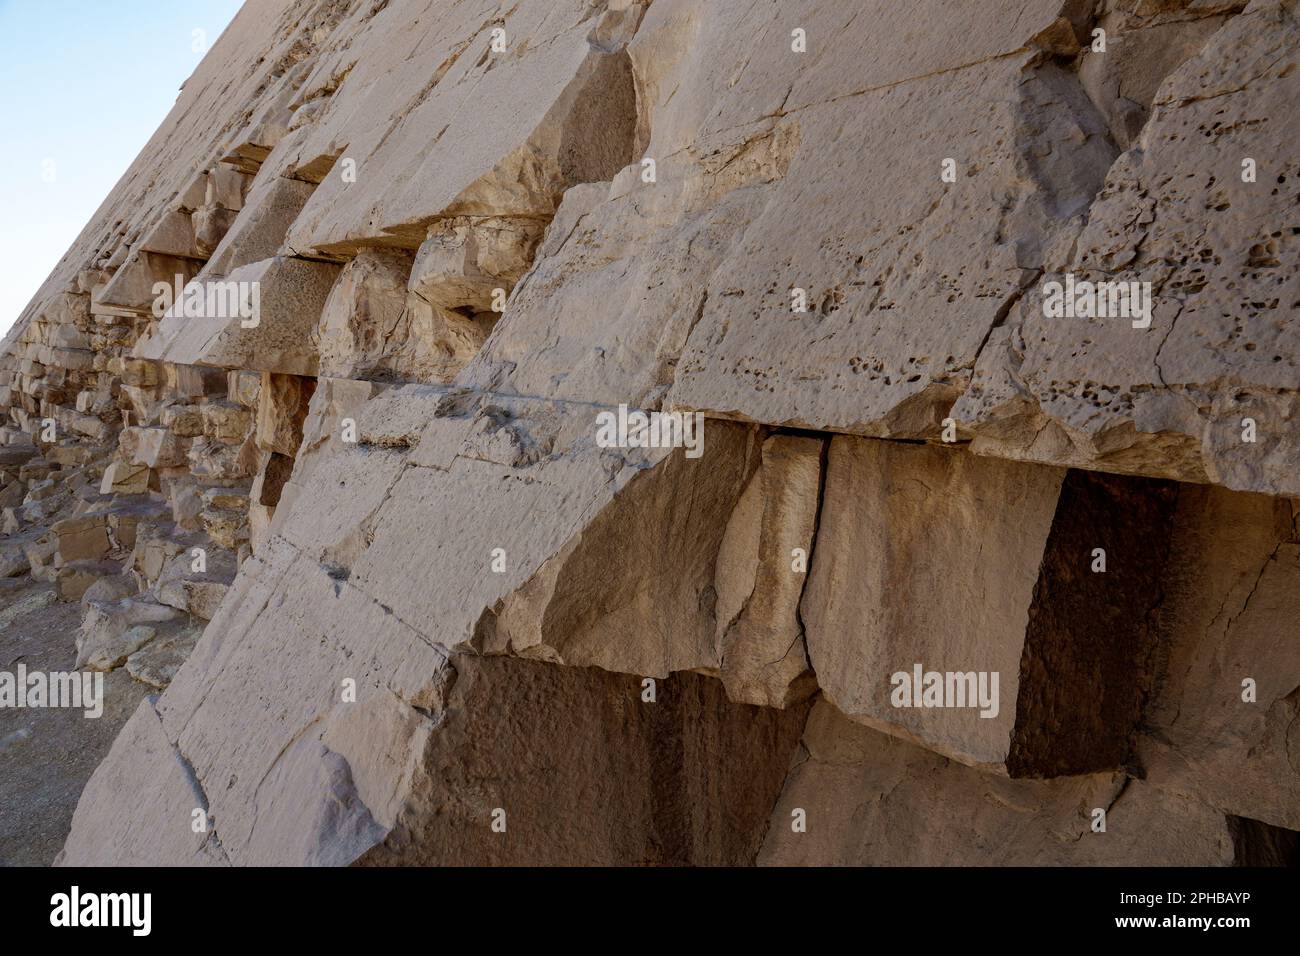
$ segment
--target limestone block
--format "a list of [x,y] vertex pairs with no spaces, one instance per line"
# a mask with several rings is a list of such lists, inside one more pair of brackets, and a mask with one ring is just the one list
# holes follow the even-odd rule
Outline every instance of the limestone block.
[[60,520],[50,528],[56,542],[56,565],[62,565],[86,559],[95,560],[107,554],[111,547],[108,532],[107,516],[103,514],[94,514]]
[[232,402],[212,401],[204,404],[201,408],[203,431],[209,438],[226,443],[242,443],[252,428],[254,419],[253,415],[247,408]]
[[261,377],[259,373],[247,371],[229,371],[227,393],[229,400],[249,408],[256,407],[258,399]]
[[177,619],[181,614],[176,609],[136,598],[126,598],[114,603],[87,601],[85,616],[77,636],[77,666],[98,670],[110,670],[122,665],[128,656],[154,636],[150,631],[136,630],[139,625],[150,625]]
[[135,679],[159,689],[165,689],[193,650],[202,634],[200,629],[181,627],[172,627],[172,632],[160,634],[129,656],[125,663],[126,669]]
[[92,301],[91,310],[97,314],[124,315],[162,315],[167,303],[161,304],[154,284],[162,283],[173,289],[179,283],[182,287],[198,274],[200,264],[196,260],[135,250]]
[[139,494],[148,491],[150,483],[150,470],[147,466],[115,460],[106,467],[100,488],[101,494]]
[[406,339],[406,286],[411,267],[411,255],[399,251],[364,250],[343,267],[324,306],[318,328],[313,332],[321,357],[320,374],[340,378],[382,377],[381,371],[389,362],[390,352],[400,348]]
[[[311,195],[314,188],[312,184],[281,177],[271,177],[255,184],[244,199],[241,213],[228,229],[212,253],[207,266],[212,274],[228,276],[238,268],[279,255],[286,232]],[[223,190],[225,201],[234,201],[228,190]],[[214,199],[220,201],[221,197],[214,194]]]
[[[217,865],[224,861],[212,832],[195,834],[190,827],[158,828],[156,822],[180,806],[205,807],[206,801],[186,770],[185,762],[166,738],[151,699],[142,701],[115,741],[100,771],[91,777],[73,818],[71,833],[55,864],[70,865],[127,865],[166,861],[174,865]],[[133,788],[140,823],[124,821],[123,828],[110,833],[93,821],[113,806],[124,786]],[[127,753],[134,755],[132,767],[121,762]],[[155,841],[162,839],[165,849]]]
[[119,437],[120,447],[131,463],[145,466],[151,469],[175,467],[187,462],[187,442],[174,431],[165,427],[143,427],[133,426],[124,429]]
[[[1117,775],[1097,774],[1046,780],[1010,780],[953,763],[928,751],[852,723],[823,700],[814,706],[802,743],[808,758],[794,767],[772,815],[772,823],[757,862],[761,865],[953,866],[962,865],[1066,866],[1071,865],[1222,866],[1245,860],[1252,851],[1228,818],[1195,800]],[[792,814],[798,808],[806,813],[807,832],[792,833]],[[1106,811],[1106,832],[1091,830],[1095,809]]]
[[219,165],[209,171],[205,183],[205,192],[202,204],[219,207],[238,212],[243,206],[243,197],[249,183],[249,177],[238,170],[227,166]]
[[716,566],[718,652],[722,679],[731,700],[778,707],[812,692],[816,683],[811,674],[798,607],[806,579],[820,500],[822,440],[778,434],[764,441],[761,464],[729,520]]
[[[977,458],[957,451],[836,436],[831,442],[822,515],[810,579],[801,606],[811,663],[828,698],[850,718],[915,741],[963,762],[1002,768],[1016,776],[1044,776],[1114,769],[1123,762],[1140,710],[1151,637],[1143,622],[1159,599],[1159,583],[1171,530],[1174,490],[1168,483],[1117,479]],[[1094,572],[1096,547],[1105,550],[1107,573]]]
[[315,376],[319,358],[309,342],[339,267],[333,265],[291,258],[275,257],[244,265],[222,278],[211,277],[200,281],[205,303],[201,316],[182,317],[174,311],[163,318],[154,334],[135,345],[135,356],[191,365],[200,364],[230,369],[249,369],[310,376]]
[[1181,491],[1159,622],[1162,637],[1158,680],[1136,748],[1150,780],[1163,787],[1194,796],[1233,815],[1292,830],[1300,829],[1300,774],[1296,766],[1300,672],[1300,620],[1296,606],[1300,576],[1300,550],[1289,502],[1261,495],[1187,486]]
[[139,247],[143,252],[178,258],[204,259],[203,253],[196,245],[195,234],[190,215],[175,208],[165,213],[141,241]]
[[179,438],[185,438],[194,437],[203,434],[204,428],[204,407],[199,405],[169,405],[162,408],[160,414],[160,424]]
[[263,373],[256,413],[256,441],[259,448],[292,457],[297,453],[302,439],[303,425],[314,388],[314,383],[300,376]]

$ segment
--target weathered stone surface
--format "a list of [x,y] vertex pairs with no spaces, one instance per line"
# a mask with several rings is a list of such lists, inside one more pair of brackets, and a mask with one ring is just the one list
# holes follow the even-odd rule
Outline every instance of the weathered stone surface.
[[[445,706],[443,723],[429,740],[414,797],[399,816],[397,829],[361,860],[370,865],[433,865],[453,860],[475,864],[592,865],[740,865],[752,863],[767,826],[767,816],[795,748],[807,706],[781,711],[731,703],[717,681],[689,674],[675,676],[659,685],[656,703],[643,703],[639,681],[583,668],[558,668],[526,661],[456,657],[456,677]],[[491,832],[492,814],[497,807],[505,811],[506,834]]]
[[[176,107],[0,346],[0,524],[19,590],[30,576],[70,595],[105,555],[129,570],[86,589],[81,652],[166,691],[138,713],[83,794],[66,862],[253,863],[828,863],[1211,864],[1284,862],[1297,843],[1297,524],[1294,187],[1299,29],[1291,2],[967,0],[848,4],[585,0],[461,3],[268,0],[240,14],[179,96]],[[1049,281],[1150,282],[1151,322],[1051,315]],[[599,423],[628,414],[702,413],[702,447],[608,435]],[[999,678],[988,704],[909,707],[894,698],[918,668],[965,692]],[[163,316],[156,282],[255,293],[255,315],[180,300]],[[206,840],[187,830],[195,805],[212,812]],[[1109,811],[1105,834],[1088,829],[1094,808]],[[794,809],[809,809],[807,833],[790,830]]]
[[303,424],[315,386],[313,381],[297,376],[263,373],[256,414],[256,442],[259,448],[292,457],[297,453],[303,434]]
[[245,199],[248,208],[230,225],[211,255],[207,271],[214,276],[229,276],[239,268],[279,254],[287,230],[313,192],[311,184],[277,176],[261,177]]
[[[1151,640],[1144,623],[1159,599],[1158,581],[1167,553],[1175,489],[1168,483],[1143,483],[981,459],[963,453],[837,436],[830,445],[825,502],[812,572],[802,606],[811,662],[828,697],[848,716],[971,764],[1000,766],[1015,776],[1047,776],[1119,768],[1127,754],[1129,737],[1139,718]],[[927,694],[934,673],[934,699]]]
[[[216,289],[218,283],[233,284],[240,304],[231,308],[228,299],[211,314],[187,318],[171,312],[161,321],[155,334],[136,345],[135,356],[191,365],[207,365],[230,369],[253,369],[308,376],[317,374],[318,356],[308,341],[339,268],[328,264],[278,256],[241,266],[222,278],[204,280],[204,289]],[[258,289],[255,298],[249,290]]]
[[[1015,781],[963,767],[923,749],[854,724],[825,702],[819,702],[811,713],[802,743],[806,758],[793,767],[772,819],[758,862],[767,865],[982,865],[1057,866],[1065,865],[1194,866],[1230,865],[1252,851],[1238,843],[1231,820],[1196,800],[1111,774],[1069,777],[1048,781]],[[806,811],[807,832],[793,832],[791,825],[796,808]],[[1106,810],[1106,832],[1091,830],[1094,809]]]
[[409,343],[410,334],[406,300],[406,284],[412,257],[399,251],[367,250],[360,253],[343,268],[330,292],[314,334],[320,355],[319,373],[323,376],[360,379],[382,378],[393,373],[393,354]]
[[[1138,329],[1124,319],[1045,319],[1037,291],[1012,310],[1004,330],[995,330],[975,369],[974,382],[953,413],[975,427],[977,452],[1219,483],[1231,488],[1293,495],[1300,493],[1294,425],[1300,333],[1284,312],[1296,299],[1296,245],[1286,242],[1287,214],[1282,198],[1296,167],[1288,146],[1300,133],[1294,102],[1300,94],[1300,76],[1287,65],[1300,41],[1300,28],[1287,4],[1257,1],[1205,40],[1200,52],[1171,73],[1154,97],[1151,117],[1133,148],[1117,159],[1068,252],[1044,263],[1044,280],[1071,271],[1083,279],[1150,281],[1154,298],[1150,327]],[[1256,420],[1257,441],[1242,442],[1243,418]],[[1257,180],[1244,182],[1244,159],[1257,163]]]
[[111,546],[106,515],[99,514],[65,519],[52,526],[51,530],[56,539],[55,564],[64,564],[80,560],[101,558],[109,552]]
[[155,636],[154,624],[173,620],[180,616],[175,609],[141,600],[127,598],[114,603],[87,602],[86,614],[77,637],[77,666],[97,670],[109,670],[122,665],[128,657]]
[[[1300,612],[1300,544],[1290,503],[1260,495],[1185,487],[1179,498],[1179,520],[1173,537],[1159,625],[1163,638],[1157,689],[1136,748],[1150,780],[1165,787],[1195,796],[1231,814],[1300,831],[1300,724],[1296,720],[1300,697]],[[1246,681],[1250,681],[1254,700],[1247,701]]]
[[110,463],[105,469],[100,488],[101,494],[138,494],[147,491],[150,483],[150,470],[148,466],[116,460]]
[[203,434],[218,441],[237,444],[242,443],[249,433],[253,423],[253,416],[244,406],[235,403],[215,401],[206,403],[202,407]]
[[[70,835],[55,865],[79,866],[184,865],[219,865],[226,862],[213,832],[195,833],[191,826],[193,808],[203,809],[207,804],[188,764],[167,739],[151,699],[143,700],[119,735],[100,769],[90,780],[74,815]],[[111,833],[99,823],[104,813],[111,813],[123,788],[129,786],[137,799],[137,821],[126,821]],[[133,756],[131,765],[120,761],[125,752]]]
[[193,650],[202,630],[183,627],[172,627],[171,633],[157,634],[126,659],[125,666],[133,678],[160,690],[165,689]]
[[150,469],[174,467],[183,464],[186,460],[187,447],[182,437],[176,431],[163,427],[131,427],[124,429],[119,439],[121,449],[128,457],[129,464],[142,465]]
[[792,698],[809,694],[816,685],[811,675],[799,607],[816,529],[820,496],[822,440],[778,434],[763,444],[761,465],[742,496],[728,524],[718,560],[716,586],[719,598],[716,616],[721,676],[731,700],[782,707]]

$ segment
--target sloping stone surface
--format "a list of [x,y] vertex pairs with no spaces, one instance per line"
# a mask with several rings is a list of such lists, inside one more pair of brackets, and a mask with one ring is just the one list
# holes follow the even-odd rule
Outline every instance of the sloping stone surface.
[[[13,573],[71,585],[89,559],[123,571],[87,600],[86,621],[113,618],[104,654],[167,689],[136,713],[84,791],[63,862],[318,865],[418,863],[1217,864],[1284,861],[1296,841],[1298,662],[1294,179],[1300,28],[1287,1],[985,0],[853,3],[644,0],[274,0],[245,7],[184,89],[175,109],[49,279],[0,348],[0,521]],[[1047,317],[1048,282],[1150,282],[1152,319]],[[155,283],[257,283],[259,319],[160,309]],[[999,681],[988,706],[901,706],[891,694],[913,670]],[[187,638],[119,654],[123,622],[104,607],[158,607]],[[601,421],[697,413],[699,444],[605,434]]]

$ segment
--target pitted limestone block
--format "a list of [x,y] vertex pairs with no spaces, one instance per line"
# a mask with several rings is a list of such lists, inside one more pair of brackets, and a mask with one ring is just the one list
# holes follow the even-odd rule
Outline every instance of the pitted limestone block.
[[[811,574],[801,607],[812,665],[828,698],[852,719],[914,741],[963,762],[999,768],[1016,776],[1046,776],[1114,769],[1123,762],[1139,712],[1151,639],[1145,618],[1159,600],[1174,492],[1171,486],[977,458],[957,450],[837,436],[830,444],[823,508]],[[1098,548],[1105,550],[1106,572],[1094,572]]]
[[1200,52],[1209,38],[1223,26],[1228,16],[1177,17],[1173,4],[1166,5],[1174,16],[1148,20],[1139,13],[1161,12],[1158,5],[1141,4],[1125,10],[1126,5],[1114,5],[1097,19],[1094,29],[1105,30],[1107,50],[1094,52],[1086,46],[1078,68],[1080,82],[1106,118],[1116,143],[1124,150],[1133,145],[1146,122],[1160,84],[1183,62]]
[[[951,413],[974,432],[976,451],[1008,457],[1218,483],[1233,489],[1288,495],[1300,494],[1300,453],[1294,423],[1299,405],[1300,330],[1286,312],[1300,297],[1300,245],[1291,240],[1290,182],[1300,169],[1291,146],[1300,135],[1300,114],[1291,106],[1300,94],[1300,73],[1289,66],[1300,43],[1300,27],[1286,4],[1262,0],[1231,19],[1161,85],[1138,145],[1118,158],[1088,212],[1086,224],[1007,317],[1004,335],[981,353],[970,388]],[[1058,318],[1045,314],[1041,282],[1061,280],[1066,273],[1081,281],[1134,282],[1149,308],[1145,317]],[[1245,438],[1246,418],[1253,421],[1251,441]]]
[[206,270],[216,276],[228,276],[237,269],[278,255],[289,226],[300,213],[315,188],[313,184],[276,176],[256,184],[247,194],[240,214],[229,227],[212,253]]
[[[646,155],[681,158],[652,190],[633,180],[622,190],[638,204],[672,205],[651,195],[667,182],[681,182],[690,223],[704,234],[692,245],[664,244],[642,268],[694,292],[688,336],[677,367],[671,400],[684,406],[774,423],[916,437],[937,425],[1001,308],[1021,285],[1049,205],[1066,208],[1090,198],[1089,175],[1099,182],[1115,153],[1087,97],[1058,82],[1050,108],[1029,98],[1036,58],[1024,46],[1060,17],[1060,3],[964,4],[943,10],[963,23],[962,35],[942,50],[924,37],[934,8],[917,3],[865,21],[846,6],[819,9],[807,31],[827,37],[827,55],[871,59],[869,71],[807,69],[781,45],[764,42],[782,16],[775,8],[652,6],[630,47],[653,133]],[[1019,137],[1038,132],[1045,144],[1069,141],[1070,181],[1056,182],[1023,168]],[[977,114],[981,121],[963,141],[966,159],[955,155],[950,131]],[[970,188],[945,188],[940,178],[945,157],[951,157]],[[849,97],[874,119],[848,130],[841,112]],[[840,203],[847,175],[860,188],[856,210],[872,209],[864,219]],[[683,100],[672,93],[688,70],[707,97]],[[696,81],[696,54],[683,55],[681,36],[690,34],[692,51],[708,50],[709,71]],[[998,222],[1013,209],[1033,227],[1003,234]],[[680,212],[662,215],[678,220],[669,238],[685,240]],[[705,257],[704,281],[693,280],[697,257]],[[973,316],[970,322],[951,322],[954,307]]]
[[[818,701],[809,717],[800,749],[807,755],[791,769],[758,859],[759,865],[942,866],[979,865],[1059,866],[1224,866],[1248,861],[1256,848],[1231,819],[1193,798],[1109,773],[1044,780],[1014,780],[955,764],[935,754],[851,722],[826,701]],[[1105,833],[1092,830],[1096,810],[1105,810]],[[803,811],[806,831],[791,832],[795,811]]]
[[218,314],[186,318],[169,311],[154,334],[137,344],[134,355],[180,363],[315,376],[319,358],[309,341],[339,267],[328,264],[277,256],[238,268],[224,278],[203,280],[204,290],[228,290]]

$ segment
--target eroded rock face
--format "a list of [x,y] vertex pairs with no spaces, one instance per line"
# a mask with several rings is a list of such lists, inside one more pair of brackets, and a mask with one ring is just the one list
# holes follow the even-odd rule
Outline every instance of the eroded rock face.
[[[611,865],[748,865],[754,861],[768,824],[768,815],[795,749],[807,707],[780,710],[732,703],[719,681],[690,674],[678,675],[657,685],[654,706],[644,704],[641,681],[598,671],[497,658],[458,658],[443,722],[424,754],[423,778],[394,831],[361,861],[368,865],[491,864]],[[496,812],[505,829],[493,830]]]
[[[1294,209],[1300,33],[1292,4],[1029,0],[802,5],[676,0],[535,0],[477,8],[431,1],[279,0],[235,19],[166,122],[5,340],[0,366],[0,485],[7,571],[85,593],[82,659],[162,691],[139,707],[81,797],[64,863],[1222,864],[1285,861],[1300,827],[1300,644]],[[1138,283],[1133,314],[1053,314],[1051,283]]]
[[[962,767],[928,751],[852,724],[826,703],[815,705],[801,745],[807,756],[790,772],[759,859],[765,865],[1135,865],[1157,860],[1173,866],[1229,865],[1250,859],[1257,845],[1229,818],[1187,795],[1165,792],[1152,785],[1115,774],[1072,776],[1049,781],[1016,781]],[[1097,811],[1105,811],[1105,832],[1094,830]],[[807,828],[797,833],[792,826],[800,809]]]

